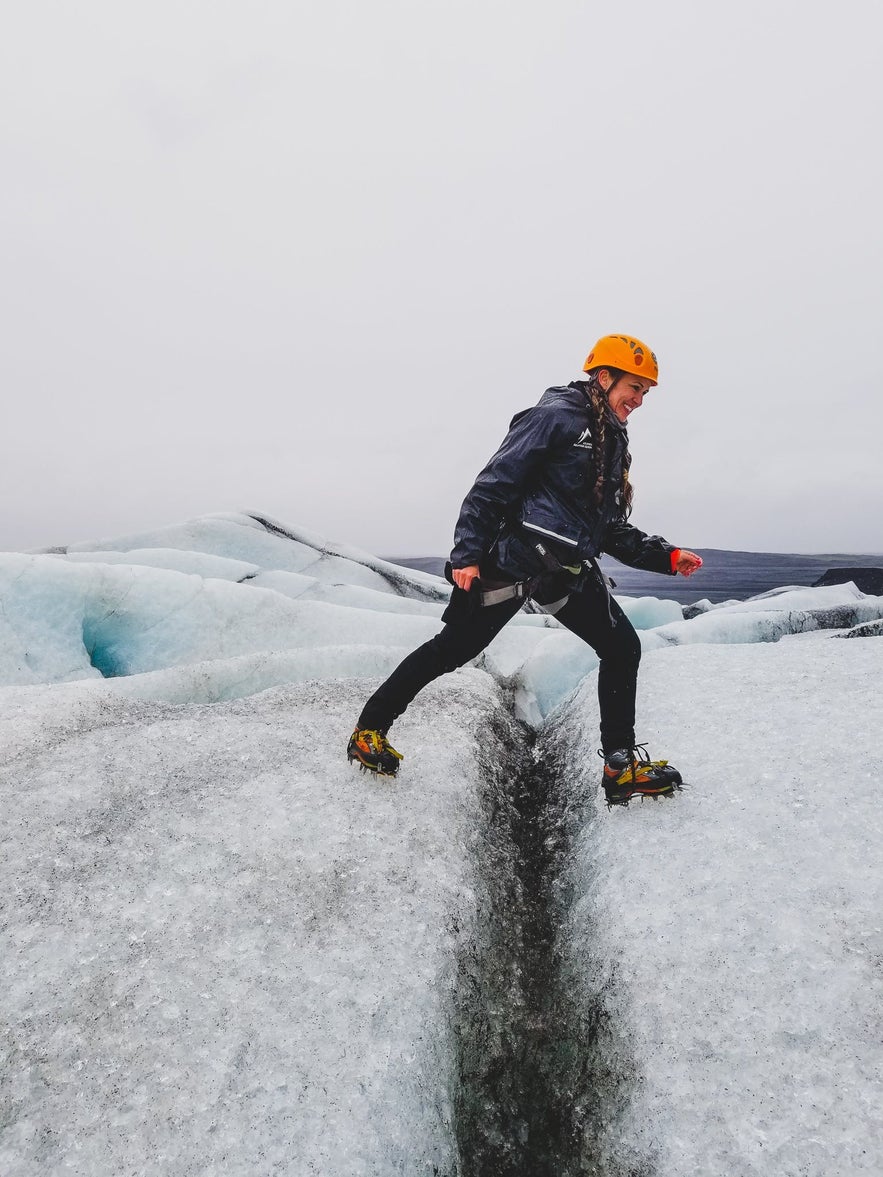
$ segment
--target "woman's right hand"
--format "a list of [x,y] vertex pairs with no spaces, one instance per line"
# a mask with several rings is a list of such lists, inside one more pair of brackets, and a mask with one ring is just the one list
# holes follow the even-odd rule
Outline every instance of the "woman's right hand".
[[468,592],[470,589],[473,581],[480,576],[480,571],[479,566],[469,566],[465,568],[452,570],[452,575],[455,585],[461,589]]

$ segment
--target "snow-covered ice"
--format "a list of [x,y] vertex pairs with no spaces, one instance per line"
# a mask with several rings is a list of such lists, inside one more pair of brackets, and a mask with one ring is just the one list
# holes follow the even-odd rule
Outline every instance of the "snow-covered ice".
[[[299,664],[310,677],[321,672],[322,650],[336,674],[365,672],[367,646],[397,650],[397,659],[438,631],[450,588],[439,578],[394,566],[364,554],[251,516],[216,515],[150,533],[77,545],[50,553],[0,554],[0,684],[23,685],[143,674],[172,667],[223,662],[253,656],[271,671],[269,679],[231,674],[230,681],[255,682],[255,689],[293,678]],[[598,663],[593,653],[548,616],[521,613],[483,655],[482,665],[515,685],[521,715],[540,720]],[[661,626],[681,617],[680,605],[652,598],[624,598],[621,604],[639,631]],[[316,651],[315,657],[288,658],[288,677],[278,678],[270,666],[282,651]],[[376,674],[389,672],[388,657],[370,663]],[[208,672],[217,680],[224,672],[215,666]],[[344,665],[346,648],[352,650],[348,670]],[[230,684],[222,697],[233,697]]]
[[641,685],[642,734],[654,749],[673,749],[690,787],[672,802],[647,802],[607,813],[597,798],[591,682],[586,682],[547,732],[575,770],[567,802],[578,815],[563,884],[573,899],[561,934],[569,983],[579,987],[584,1008],[604,1011],[605,1039],[596,1045],[622,1074],[604,1095],[601,1133],[585,1146],[598,1152],[600,1172],[648,1172],[687,1177],[729,1177],[737,1173],[782,1177],[879,1174],[883,1155],[883,902],[881,782],[873,750],[883,726],[883,642],[837,642],[814,634],[811,640],[755,646],[711,645],[672,649],[646,658]]
[[[598,799],[596,656],[548,616],[520,614],[476,663],[425,690],[392,733],[406,760],[395,783],[359,775],[342,754],[349,729],[365,698],[408,651],[437,631],[449,588],[440,580],[256,517],[221,514],[148,533],[39,553],[0,555],[0,876],[4,1034],[0,1051],[0,1170],[5,1177],[235,1174],[468,1176],[469,1146],[462,1126],[481,1108],[509,1159],[537,1144],[526,1122],[504,1140],[484,1092],[466,1090],[459,1054],[469,1024],[494,1068],[501,1031],[485,1029],[479,963],[495,942],[517,956],[528,932],[509,920],[528,883],[508,828],[525,754],[510,713],[533,724],[554,797],[546,844],[557,847],[558,964],[549,960],[548,985],[572,1035],[561,1056],[572,1069],[547,1085],[570,1126],[555,1173],[704,1177],[858,1177],[881,1172],[882,1124],[880,804],[874,756],[883,720],[883,601],[847,585],[783,590],[710,608],[686,622],[675,602],[622,599],[643,640],[638,735],[681,768],[690,787],[673,800],[607,812]],[[490,1026],[506,1018],[507,989],[497,986]],[[517,963],[511,974],[511,1009],[524,1004]]]
[[196,662],[229,658],[252,652],[334,645],[419,644],[439,629],[438,615],[420,616],[364,609],[321,601],[302,601],[272,590],[139,565],[68,564],[51,556],[7,555],[0,562],[0,587],[4,608],[0,626],[2,680],[8,683],[49,682],[85,677],[116,677]]
[[146,704],[118,695],[115,682],[2,691],[4,837],[0,871],[5,911],[2,963],[5,1039],[2,1061],[8,1109],[0,1133],[0,1171],[7,1175],[67,1172],[86,1175],[228,1173],[354,1174],[455,1172],[452,1102],[457,1083],[450,1031],[458,960],[475,936],[482,784],[476,749],[501,702],[491,682],[480,671],[463,671],[454,702],[430,688],[401,725],[415,771],[395,784],[360,775],[346,763],[341,736],[369,686],[362,680],[300,684],[217,706]]
[[[450,589],[440,578],[396,567],[366,554],[257,517],[236,514],[210,516],[158,531],[34,554],[0,554],[0,683],[19,685],[143,674],[172,667],[223,662],[253,656],[267,668],[282,651],[314,651],[314,656],[288,659],[291,676],[299,664],[312,677],[325,651],[335,674],[365,672],[365,646],[395,649],[399,657],[437,632]],[[786,634],[832,626],[851,627],[883,616],[883,598],[866,597],[850,584],[812,589],[793,588],[750,601],[717,606],[687,622],[676,602],[651,598],[620,598],[621,605],[641,634],[645,651],[681,643],[774,641]],[[594,653],[547,616],[521,613],[494,641],[479,663],[513,686],[519,714],[534,723],[543,720],[598,663]],[[242,686],[253,681],[256,690],[282,680],[271,671],[269,679],[236,676]],[[387,674],[389,659],[384,656],[370,669]],[[209,672],[217,680],[224,672],[216,666]],[[348,670],[344,650],[352,651]],[[232,698],[232,684],[222,697]]]
[[107,550],[125,552],[157,548],[210,555],[252,564],[262,568],[309,574],[321,579],[441,601],[447,594],[438,578],[383,561],[353,547],[334,544],[311,532],[301,529],[293,530],[264,517],[235,513],[219,513],[153,531],[89,543],[72,544],[64,550],[69,554]]
[[851,628],[883,617],[883,598],[862,594],[852,582],[844,584],[811,588],[789,588],[778,593],[772,592],[744,601],[729,602],[714,606],[688,621],[676,621],[656,627],[651,635],[643,640],[644,648],[658,648],[662,645],[696,643],[741,643],[774,642],[789,634],[836,628]]

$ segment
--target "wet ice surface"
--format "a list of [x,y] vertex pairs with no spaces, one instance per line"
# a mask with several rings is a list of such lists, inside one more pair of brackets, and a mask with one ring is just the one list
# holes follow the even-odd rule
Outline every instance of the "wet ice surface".
[[[883,1147],[883,979],[883,879],[880,868],[883,821],[880,774],[872,750],[883,727],[883,642],[845,642],[814,636],[763,646],[700,646],[663,651],[644,660],[640,694],[641,734],[656,755],[669,754],[691,786],[672,801],[646,802],[607,812],[597,797],[595,765],[574,774],[571,802],[582,814],[566,875],[574,897],[564,936],[568,960],[588,1006],[598,1001],[610,1016],[607,1052],[623,1075],[623,1088],[609,1093],[599,1151],[608,1164],[680,1177],[730,1177],[734,1173],[798,1177],[879,1173]],[[573,766],[589,766],[595,741],[591,678],[565,710],[556,734]],[[842,650],[861,646],[860,657]]]
[[[637,1172],[648,1177],[827,1177],[878,1172],[882,1141],[880,790],[875,755],[882,723],[883,601],[848,586],[787,589],[682,621],[676,604],[650,598],[623,602],[643,636],[639,737],[679,766],[692,787],[674,800],[607,812],[598,798],[596,656],[547,617],[521,614],[471,668],[431,686],[396,724],[393,739],[407,757],[395,784],[357,774],[342,749],[364,699],[409,650],[438,631],[447,588],[438,580],[244,516],[220,516],[50,555],[0,554],[0,881],[5,1035],[0,1056],[0,1172],[11,1176],[165,1174],[457,1174],[457,1041],[472,998],[455,995],[462,962],[493,934],[518,944],[519,928],[491,929],[483,879],[511,868],[488,839],[488,763],[506,766],[496,721],[509,709],[538,726],[552,752],[570,837],[559,883],[566,988],[596,1032],[573,1042],[589,1059],[577,1105],[577,1148],[556,1174]],[[826,625],[868,640],[838,641]]]
[[368,689],[366,682],[300,685],[213,707],[131,703],[110,685],[76,684],[22,693],[3,691],[3,850],[0,869],[6,928],[2,965],[6,1035],[2,1060],[7,1111],[0,1137],[0,1171],[7,1175],[74,1174],[356,1174],[453,1172],[451,1013],[456,957],[475,932],[474,845],[480,825],[475,743],[499,702],[486,674],[463,671],[453,698],[430,688],[400,726],[410,769],[396,784],[361,774],[343,758],[345,732]]

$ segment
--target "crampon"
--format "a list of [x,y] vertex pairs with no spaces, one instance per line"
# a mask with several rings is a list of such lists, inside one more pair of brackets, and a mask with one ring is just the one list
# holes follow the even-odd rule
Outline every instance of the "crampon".
[[615,805],[626,806],[634,796],[661,798],[670,798],[684,787],[680,772],[663,760],[651,760],[644,745],[636,745],[630,748],[619,749],[606,754],[599,752],[605,758],[605,763],[602,782],[608,809]]
[[347,748],[348,761],[358,761],[361,771],[369,771],[379,775],[393,777],[397,775],[403,755],[393,748],[386,737],[385,733],[375,730],[361,729],[357,727],[350,738]]

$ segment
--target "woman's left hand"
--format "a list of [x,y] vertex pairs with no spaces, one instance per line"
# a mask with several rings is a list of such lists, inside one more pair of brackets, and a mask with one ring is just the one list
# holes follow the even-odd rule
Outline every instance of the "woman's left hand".
[[687,577],[691,576],[696,570],[702,566],[703,562],[702,558],[696,554],[687,550],[681,549],[678,559],[675,566],[675,572]]

